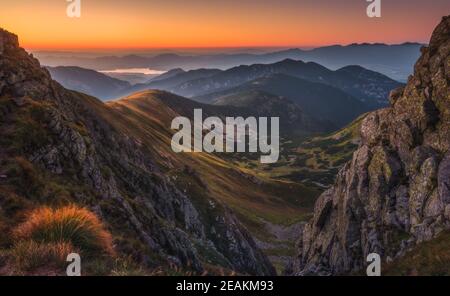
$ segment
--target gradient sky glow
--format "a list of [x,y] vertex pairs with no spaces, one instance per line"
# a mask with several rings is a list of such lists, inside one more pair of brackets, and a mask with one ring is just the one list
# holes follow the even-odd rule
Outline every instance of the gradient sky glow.
[[68,49],[198,47],[302,47],[369,42],[400,43],[407,41],[427,43],[433,29],[444,15],[450,14],[450,0],[382,0],[382,19],[371,19],[366,16],[367,0],[168,0],[82,0],[82,17],[78,19],[71,19],[66,16],[67,0],[0,0],[0,26],[19,35],[22,46],[31,49]]

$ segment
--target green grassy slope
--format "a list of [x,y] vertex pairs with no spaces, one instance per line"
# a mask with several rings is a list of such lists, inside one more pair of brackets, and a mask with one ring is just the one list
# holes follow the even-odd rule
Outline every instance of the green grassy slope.
[[[125,125],[128,132],[138,136],[142,141],[142,145],[152,149],[161,165],[172,178],[183,184],[180,179],[185,171],[189,177],[207,189],[207,193],[212,195],[238,211],[245,212],[251,212],[255,215],[273,222],[287,224],[300,214],[308,211],[313,203],[302,201],[314,199],[317,192],[292,182],[275,180],[270,178],[256,177],[251,170],[241,169],[232,162],[227,161],[217,155],[202,153],[184,153],[176,154],[171,150],[170,143],[173,131],[169,129],[171,121],[178,113],[164,102],[164,97],[167,93],[155,91],[149,91],[136,94],[121,100],[107,104],[125,117],[127,121]],[[184,186],[189,185],[190,180],[185,180]],[[297,192],[290,192],[295,187]]]
[[321,191],[333,184],[336,174],[345,163],[350,160],[354,152],[358,146],[360,137],[359,132],[362,120],[366,117],[362,115],[347,126],[336,132],[327,135],[308,138],[298,138],[290,139],[286,138],[282,140],[282,151],[280,155],[280,160],[275,164],[261,165],[256,158],[240,158],[238,161],[241,166],[255,171],[261,176],[279,180],[286,180],[292,182],[303,184],[308,188],[314,188],[319,191]]
[[446,231],[436,238],[430,241],[422,243],[411,250],[403,258],[394,261],[383,268],[382,271],[383,275],[390,276],[450,276],[450,232]]

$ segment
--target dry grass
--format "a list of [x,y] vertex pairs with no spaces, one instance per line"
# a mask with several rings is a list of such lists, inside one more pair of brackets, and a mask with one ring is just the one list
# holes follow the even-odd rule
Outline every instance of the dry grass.
[[15,273],[31,272],[43,267],[48,270],[57,270],[61,272],[63,271],[66,264],[67,255],[76,251],[70,243],[39,243],[32,241],[23,241],[17,243],[9,252],[11,260],[10,262]]
[[79,250],[88,254],[93,253],[104,253],[113,254],[112,239],[111,235],[107,232],[99,219],[89,210],[72,205],[58,209],[52,209],[48,207],[44,207],[36,209],[26,215],[26,221],[17,227],[13,232],[13,236],[16,241],[26,241],[31,240],[38,243],[44,244],[55,243],[67,243],[72,245]]

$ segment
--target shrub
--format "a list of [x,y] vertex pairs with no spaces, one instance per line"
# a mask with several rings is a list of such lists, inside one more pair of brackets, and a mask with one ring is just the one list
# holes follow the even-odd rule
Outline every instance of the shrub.
[[61,243],[39,243],[32,241],[21,241],[14,245],[14,246],[9,252],[12,267],[15,272],[29,272],[34,271],[39,268],[45,268],[49,270],[56,269],[61,272],[67,264],[66,259],[69,254],[76,251],[70,243],[59,242]]
[[13,231],[13,235],[16,240],[31,240],[38,243],[69,243],[79,250],[88,254],[97,253],[104,253],[113,254],[112,241],[111,235],[105,230],[101,222],[93,213],[86,209],[72,205],[58,209],[53,209],[46,207],[38,208],[26,215],[26,221],[20,225]]

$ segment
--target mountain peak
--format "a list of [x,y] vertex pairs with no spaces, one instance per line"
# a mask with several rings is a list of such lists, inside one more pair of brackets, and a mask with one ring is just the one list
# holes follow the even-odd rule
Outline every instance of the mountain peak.
[[2,53],[7,50],[11,50],[15,49],[19,47],[19,43],[17,35],[16,35],[5,30],[1,28],[0,29],[0,54],[4,54]]
[[0,82],[0,96],[5,95],[13,97],[22,97],[26,96],[35,97],[40,97],[45,96],[48,92],[51,80],[50,76],[47,70],[41,68],[39,61],[29,54],[22,48],[19,48],[18,36],[0,28],[0,65],[2,66],[0,70],[0,78],[3,78]]
[[306,64],[303,61],[299,60],[295,60],[291,58],[287,58],[279,62],[275,63],[275,65],[295,65]]
[[446,16],[435,30],[429,46],[422,49],[422,54],[415,66],[415,71],[404,88],[394,91],[391,96],[392,106],[369,113],[362,122],[360,131],[361,142],[351,161],[346,164],[337,176],[335,185],[321,195],[317,200],[313,219],[304,228],[299,242],[298,259],[294,264],[294,274],[306,275],[311,274],[346,274],[360,272],[366,265],[366,258],[371,253],[378,253],[384,261],[394,258],[403,257],[409,249],[422,242],[435,239],[442,230],[450,228],[450,140],[448,136],[450,129],[450,85],[448,69],[450,54],[450,17]]
[[430,51],[434,52],[436,50],[442,45],[446,42],[448,42],[450,33],[450,16],[444,16],[442,19],[441,23],[438,25],[434,31],[429,44]]

